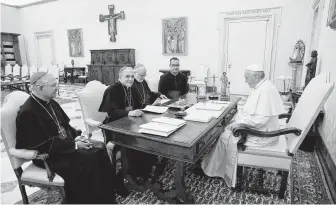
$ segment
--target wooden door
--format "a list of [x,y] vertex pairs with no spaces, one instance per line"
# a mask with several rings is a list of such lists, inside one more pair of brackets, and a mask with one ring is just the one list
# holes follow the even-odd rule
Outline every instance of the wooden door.
[[265,60],[267,41],[267,32],[268,20],[253,20],[247,19],[245,20],[233,20],[228,22],[227,29],[227,53],[226,57],[227,73],[228,78],[231,84],[230,90],[231,94],[248,95],[251,90],[247,84],[245,83],[244,72],[247,66],[251,64],[258,64],[261,66],[265,66]]

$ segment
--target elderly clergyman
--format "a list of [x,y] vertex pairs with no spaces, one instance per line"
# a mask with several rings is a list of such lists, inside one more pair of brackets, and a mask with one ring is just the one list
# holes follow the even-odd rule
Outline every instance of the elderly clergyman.
[[[271,81],[265,78],[265,74],[262,68],[256,64],[252,64],[247,67],[244,74],[245,76],[245,81],[252,90],[246,101],[246,102],[241,111],[236,115],[234,120],[227,127],[220,137],[214,149],[203,159],[202,168],[205,174],[212,177],[220,177],[224,179],[229,187],[235,187],[236,181],[237,157],[238,152],[237,147],[238,137],[234,137],[232,133],[233,129],[239,126],[244,125],[252,127],[261,131],[270,131],[279,129],[279,124],[278,115],[279,115],[285,112],[282,100],[278,91]],[[266,146],[277,142],[279,137],[265,138],[253,136],[248,136],[245,145],[248,147],[257,147]]]
[[156,101],[157,102],[161,99],[167,99],[167,97],[166,96],[159,93],[153,92],[150,89],[145,79],[147,72],[145,66],[141,64],[137,64],[134,68],[135,76],[134,85],[135,89],[139,96],[141,101],[141,106],[143,109],[146,105],[150,105],[152,104]]
[[[105,123],[111,122],[122,118],[127,116],[134,117],[139,117],[143,114],[141,110],[141,98],[137,92],[135,87],[133,86],[134,82],[134,71],[132,67],[122,67],[119,72],[119,80],[111,85],[105,90],[103,98],[100,106],[98,112],[107,112],[108,115],[104,122]],[[153,155],[132,149],[128,148],[126,150],[126,155],[128,159],[128,167],[127,174],[129,174],[136,183],[141,184],[145,182],[149,179],[152,168],[157,162],[157,157]]]
[[[65,182],[66,201],[70,204],[92,204],[115,203],[115,190],[123,196],[127,196],[128,192],[121,178],[117,179],[107,153],[106,146],[101,142],[88,140],[81,136],[80,133],[69,124],[70,120],[59,104],[53,99],[56,95],[58,85],[56,80],[52,75],[45,72],[36,72],[31,77],[30,81],[32,88],[32,94],[20,108],[16,120],[16,126],[17,130],[16,137],[16,149],[23,149],[36,150],[41,154],[46,154],[49,156],[47,161],[51,169],[63,178]],[[39,160],[32,160],[36,166],[44,168],[44,164]]]

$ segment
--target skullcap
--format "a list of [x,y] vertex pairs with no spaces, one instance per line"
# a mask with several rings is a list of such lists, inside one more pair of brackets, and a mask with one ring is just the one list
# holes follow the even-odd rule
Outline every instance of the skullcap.
[[252,64],[248,66],[247,66],[246,70],[257,72],[260,71],[264,71],[263,67],[261,67],[257,64]]
[[39,80],[46,75],[47,75],[47,72],[41,71],[42,72],[37,72],[33,74],[30,78],[30,84],[32,85],[38,81]]

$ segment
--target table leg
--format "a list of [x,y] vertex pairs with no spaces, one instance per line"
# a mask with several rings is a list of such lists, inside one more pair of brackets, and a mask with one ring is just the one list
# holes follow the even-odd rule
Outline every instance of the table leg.
[[161,197],[166,200],[170,203],[183,203],[190,204],[194,203],[194,199],[193,198],[187,190],[186,187],[184,180],[185,175],[185,171],[184,162],[178,161],[176,161],[176,165],[174,181],[175,188],[172,189],[163,193],[162,193]]
[[67,83],[67,70],[64,70],[64,83]]
[[72,69],[71,72],[71,83],[74,83],[74,79],[73,72],[74,74],[74,69]]
[[155,194],[159,192],[160,189],[161,191],[161,187],[159,184],[155,183],[153,183],[153,184],[148,181],[142,184],[139,184],[135,182],[129,174],[127,174],[128,168],[128,161],[126,153],[127,149],[128,148],[122,147],[121,148],[121,169],[121,173],[124,178],[128,181],[126,185],[128,189],[133,190],[139,192],[144,192],[148,189],[149,189],[155,193]]

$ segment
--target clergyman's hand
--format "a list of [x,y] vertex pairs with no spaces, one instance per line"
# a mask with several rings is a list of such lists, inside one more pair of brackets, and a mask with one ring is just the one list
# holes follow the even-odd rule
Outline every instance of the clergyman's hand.
[[160,98],[163,99],[169,99],[164,95],[160,95]]
[[76,144],[78,148],[88,149],[92,148],[92,143],[88,141],[77,141]]
[[129,111],[128,116],[137,117],[141,116],[143,113],[142,111],[137,109],[138,110]]
[[36,157],[36,159],[46,160],[49,156],[48,154],[38,154]]

